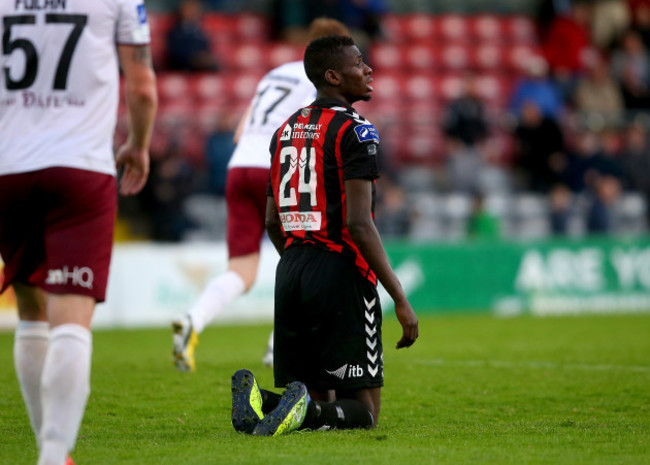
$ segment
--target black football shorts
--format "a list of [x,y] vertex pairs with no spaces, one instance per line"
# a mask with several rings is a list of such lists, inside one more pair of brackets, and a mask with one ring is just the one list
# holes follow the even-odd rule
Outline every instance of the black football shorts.
[[274,374],[276,387],[285,387],[287,383],[297,380],[305,383],[308,388],[320,390],[337,389],[343,390],[379,387],[383,386],[383,350],[381,334],[382,312],[376,286],[362,276],[353,259],[334,252],[307,245],[290,246],[281,257],[276,271],[274,333]]

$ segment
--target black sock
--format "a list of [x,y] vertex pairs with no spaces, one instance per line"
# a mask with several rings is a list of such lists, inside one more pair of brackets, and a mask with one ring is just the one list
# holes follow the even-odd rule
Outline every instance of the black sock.
[[311,401],[308,407],[306,417],[299,429],[309,429],[313,430],[324,429],[341,429],[368,428],[372,427],[373,421],[372,414],[364,404],[356,400],[348,399],[343,399],[333,402]]
[[276,393],[260,388],[260,391],[262,395],[262,411],[265,415],[275,409],[278,405],[282,396],[280,394]]

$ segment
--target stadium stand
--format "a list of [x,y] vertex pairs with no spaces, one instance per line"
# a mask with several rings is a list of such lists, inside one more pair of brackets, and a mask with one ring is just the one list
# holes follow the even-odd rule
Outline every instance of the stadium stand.
[[[549,193],[523,191],[514,178],[511,185],[500,181],[516,172],[516,151],[511,134],[514,122],[506,110],[513,88],[529,57],[542,55],[533,15],[534,2],[500,0],[490,3],[489,13],[481,11],[482,2],[460,1],[422,2],[412,0],[391,3],[392,12],[382,17],[382,37],[370,44],[367,59],[375,71],[375,98],[358,105],[359,110],[376,124],[382,136],[382,149],[393,171],[392,176],[398,179],[408,196],[407,206],[414,220],[409,237],[418,240],[450,240],[465,237],[471,194],[456,192],[446,178],[447,142],[440,125],[447,104],[461,94],[464,73],[470,71],[476,74],[478,91],[485,104],[492,126],[484,148],[488,160],[486,176],[490,187],[485,200],[486,209],[500,218],[504,237],[535,238],[551,235]],[[212,73],[188,73],[170,72],[165,69],[165,35],[172,21],[162,2],[153,2],[161,7],[150,12],[153,57],[159,78],[160,109],[153,150],[164,151],[169,144],[179,144],[195,167],[204,167],[206,141],[215,126],[215,120],[225,115],[241,114],[252,97],[256,83],[264,72],[284,62],[301,59],[302,49],[291,44],[269,40],[270,21],[264,14],[264,2],[246,12],[227,13],[211,11],[204,15],[203,25],[221,69]],[[647,199],[643,194],[625,189],[612,207],[612,228],[616,233],[633,234],[647,231],[646,217]],[[579,192],[572,203],[568,234],[585,235],[588,196]],[[198,188],[201,197],[186,208],[197,224],[203,212],[200,199],[206,196]],[[579,120],[578,115],[568,114],[563,123],[569,134]],[[117,139],[123,138],[125,124],[118,123]],[[219,222],[203,225],[213,233]],[[125,114],[123,101],[120,106],[120,121]],[[208,234],[195,233],[194,237],[204,237]]]

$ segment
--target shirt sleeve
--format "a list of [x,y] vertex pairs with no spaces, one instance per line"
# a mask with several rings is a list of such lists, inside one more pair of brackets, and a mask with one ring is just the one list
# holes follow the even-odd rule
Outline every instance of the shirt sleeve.
[[377,131],[371,123],[361,124],[354,122],[346,129],[341,142],[341,155],[343,162],[343,176],[344,180],[355,179],[359,178],[373,180],[379,177],[378,163],[377,160],[379,137]]
[[150,30],[145,6],[142,0],[123,0],[119,2],[120,7],[119,11],[116,35],[116,43],[123,45],[145,45],[150,43]]

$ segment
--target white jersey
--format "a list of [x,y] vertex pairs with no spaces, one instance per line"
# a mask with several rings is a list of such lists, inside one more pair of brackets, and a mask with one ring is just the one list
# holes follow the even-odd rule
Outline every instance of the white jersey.
[[0,0],[0,26],[2,30],[2,48],[0,56],[0,174],[20,173],[51,167],[71,167],[114,175],[116,171],[112,147],[119,97],[119,71],[116,44],[141,45],[150,43],[150,34],[143,0]]
[[260,81],[256,90],[256,94],[251,103],[251,111],[245,124],[237,146],[229,162],[229,168],[236,167],[257,167],[270,168],[269,144],[274,133],[296,110],[313,102],[316,96],[316,89],[306,75],[302,60],[282,65],[268,72]]

